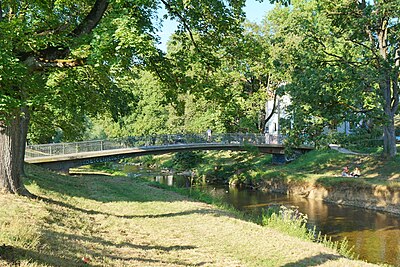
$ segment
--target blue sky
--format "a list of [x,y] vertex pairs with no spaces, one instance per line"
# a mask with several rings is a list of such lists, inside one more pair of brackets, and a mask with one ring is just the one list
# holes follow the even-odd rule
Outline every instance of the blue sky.
[[264,17],[267,12],[273,9],[274,5],[270,4],[268,0],[264,0],[264,1],[260,3],[259,1],[253,0],[247,0],[246,2],[246,6],[244,9],[247,19],[252,22],[260,23],[261,21]]
[[[263,18],[267,12],[271,10],[275,5],[270,4],[268,0],[264,0],[264,2],[259,2],[255,0],[246,0],[246,6],[244,9],[247,19],[252,22],[260,23]],[[176,22],[172,21],[164,21],[162,30],[159,34],[161,38],[161,43],[158,47],[164,51],[166,51],[166,44],[171,34],[175,31],[176,27]]]

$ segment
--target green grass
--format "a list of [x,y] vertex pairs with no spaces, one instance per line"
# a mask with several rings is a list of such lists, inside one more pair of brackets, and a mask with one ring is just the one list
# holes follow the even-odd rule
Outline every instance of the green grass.
[[284,234],[268,227],[263,227],[242,219],[235,214],[206,203],[200,203],[180,194],[162,189],[143,181],[130,177],[103,175],[66,176],[46,171],[34,166],[28,166],[26,187],[40,198],[34,200],[14,195],[0,194],[0,266],[240,266],[316,266],[320,264],[331,266],[373,266],[362,262],[349,260],[337,254],[334,250]]
[[[400,188],[400,174],[399,170],[400,162],[400,155],[391,160],[386,160],[376,155],[359,155],[343,154],[333,150],[314,150],[301,156],[289,164],[281,165],[271,165],[271,155],[251,155],[241,161],[237,160],[241,155],[235,154],[238,152],[210,152],[207,157],[206,163],[200,168],[200,173],[205,175],[218,176],[220,171],[228,170],[220,175],[224,177],[228,176],[242,183],[252,185],[256,185],[265,180],[281,180],[285,182],[318,184],[324,186],[343,186],[343,185],[364,187],[380,185],[390,187],[396,190]],[[341,177],[341,170],[347,164],[351,170],[356,167],[360,167],[362,172],[362,177],[358,179],[350,177]],[[240,169],[240,177],[233,177]],[[218,165],[218,171],[213,170]]]
[[353,247],[349,247],[348,242],[346,239],[342,241],[333,241],[325,235],[323,237],[321,232],[317,233],[315,227],[312,229],[307,228],[308,218],[306,214],[302,214],[295,209],[291,209],[284,206],[281,206],[279,209],[275,208],[271,208],[266,211],[262,214],[262,219],[261,224],[265,226],[273,228],[285,233],[291,236],[301,238],[301,239],[324,244],[324,246],[331,248],[347,258],[356,259],[358,258],[353,251]]

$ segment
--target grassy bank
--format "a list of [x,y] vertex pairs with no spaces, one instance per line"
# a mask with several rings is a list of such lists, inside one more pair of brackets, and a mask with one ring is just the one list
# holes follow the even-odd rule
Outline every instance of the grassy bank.
[[[381,185],[390,187],[396,190],[400,190],[400,174],[399,170],[400,162],[400,156],[391,160],[385,160],[375,155],[363,155],[343,154],[333,150],[321,150],[308,152],[289,164],[283,165],[271,165],[271,155],[256,154],[248,156],[242,154],[245,152],[212,152],[205,154],[204,161],[198,168],[200,176],[205,175],[209,180],[229,177],[229,182],[234,183],[242,183],[255,186],[263,181],[273,179],[288,182],[304,182],[326,186],[356,185],[360,186]],[[362,174],[360,178],[346,177],[341,177],[341,172],[344,166],[349,166],[351,171],[356,167],[360,167]]]
[[271,229],[238,219],[231,213],[217,209],[211,205],[193,201],[181,195],[152,186],[145,182],[129,177],[100,175],[66,176],[50,173],[34,166],[29,166],[26,183],[29,190],[40,197],[37,201],[13,195],[0,195],[0,266],[188,266],[374,266],[358,261],[353,261],[341,257],[333,251],[318,244],[302,241]]

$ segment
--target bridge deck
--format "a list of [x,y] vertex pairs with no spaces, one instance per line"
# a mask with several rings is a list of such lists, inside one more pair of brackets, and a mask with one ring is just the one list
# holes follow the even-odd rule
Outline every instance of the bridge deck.
[[[159,154],[170,153],[189,150],[246,150],[247,148],[240,144],[231,144],[209,143],[205,143],[203,144],[177,144],[162,146],[150,146],[131,148],[123,148],[89,152],[84,152],[59,155],[43,156],[30,158],[26,158],[25,161],[29,163],[35,164],[57,162],[73,161],[87,159],[115,156],[120,156],[121,158],[128,157],[152,154]],[[279,154],[284,154],[284,146],[275,144],[264,144],[262,145],[255,145],[262,153]]]
[[[128,137],[123,139],[103,140],[98,140],[68,143],[60,143],[36,145],[31,145],[27,147],[25,159],[26,162],[40,165],[47,168],[55,170],[67,170],[72,167],[104,162],[115,161],[125,158],[154,154],[158,154],[173,153],[181,151],[202,150],[221,150],[246,151],[251,147],[257,147],[261,153],[266,153],[273,154],[273,159],[285,160],[284,152],[283,137],[278,135],[249,134],[248,133],[213,134],[211,141],[207,136],[192,134],[183,134],[135,137]],[[307,151],[314,148],[308,146],[296,148],[296,150]]]

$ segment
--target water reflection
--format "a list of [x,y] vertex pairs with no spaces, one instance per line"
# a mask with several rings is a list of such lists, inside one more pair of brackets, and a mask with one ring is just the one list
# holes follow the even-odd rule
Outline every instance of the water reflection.
[[[360,259],[375,263],[385,263],[397,266],[400,266],[400,218],[387,213],[377,212],[356,208],[325,203],[321,201],[286,195],[262,192],[253,190],[233,188],[224,186],[217,187],[213,186],[205,187],[210,193],[232,205],[237,209],[245,212],[258,214],[264,209],[272,205],[284,206],[296,208],[302,213],[307,214],[309,227],[316,227],[317,230],[331,237],[333,241],[347,239],[350,246],[354,246],[354,252],[360,256]],[[153,180],[166,184],[181,187],[191,187],[191,177],[167,175],[161,176],[153,176]]]
[[289,207],[294,207],[308,216],[308,223],[311,228],[315,226],[317,230],[331,237],[333,241],[347,239],[350,246],[354,246],[354,252],[360,256],[360,258],[369,262],[380,263],[388,263],[396,266],[400,266],[400,218],[386,213],[378,212],[362,209],[325,203],[321,201],[286,195],[260,192],[261,191],[243,190],[235,188],[223,188],[225,200],[239,210],[250,212],[261,212],[262,209],[272,205],[283,205]]
[[[174,185],[174,177],[173,175],[168,175],[166,176],[155,176],[154,181],[158,182],[162,184],[166,184],[166,185],[170,186]],[[176,186],[180,187],[182,185],[175,185]]]

